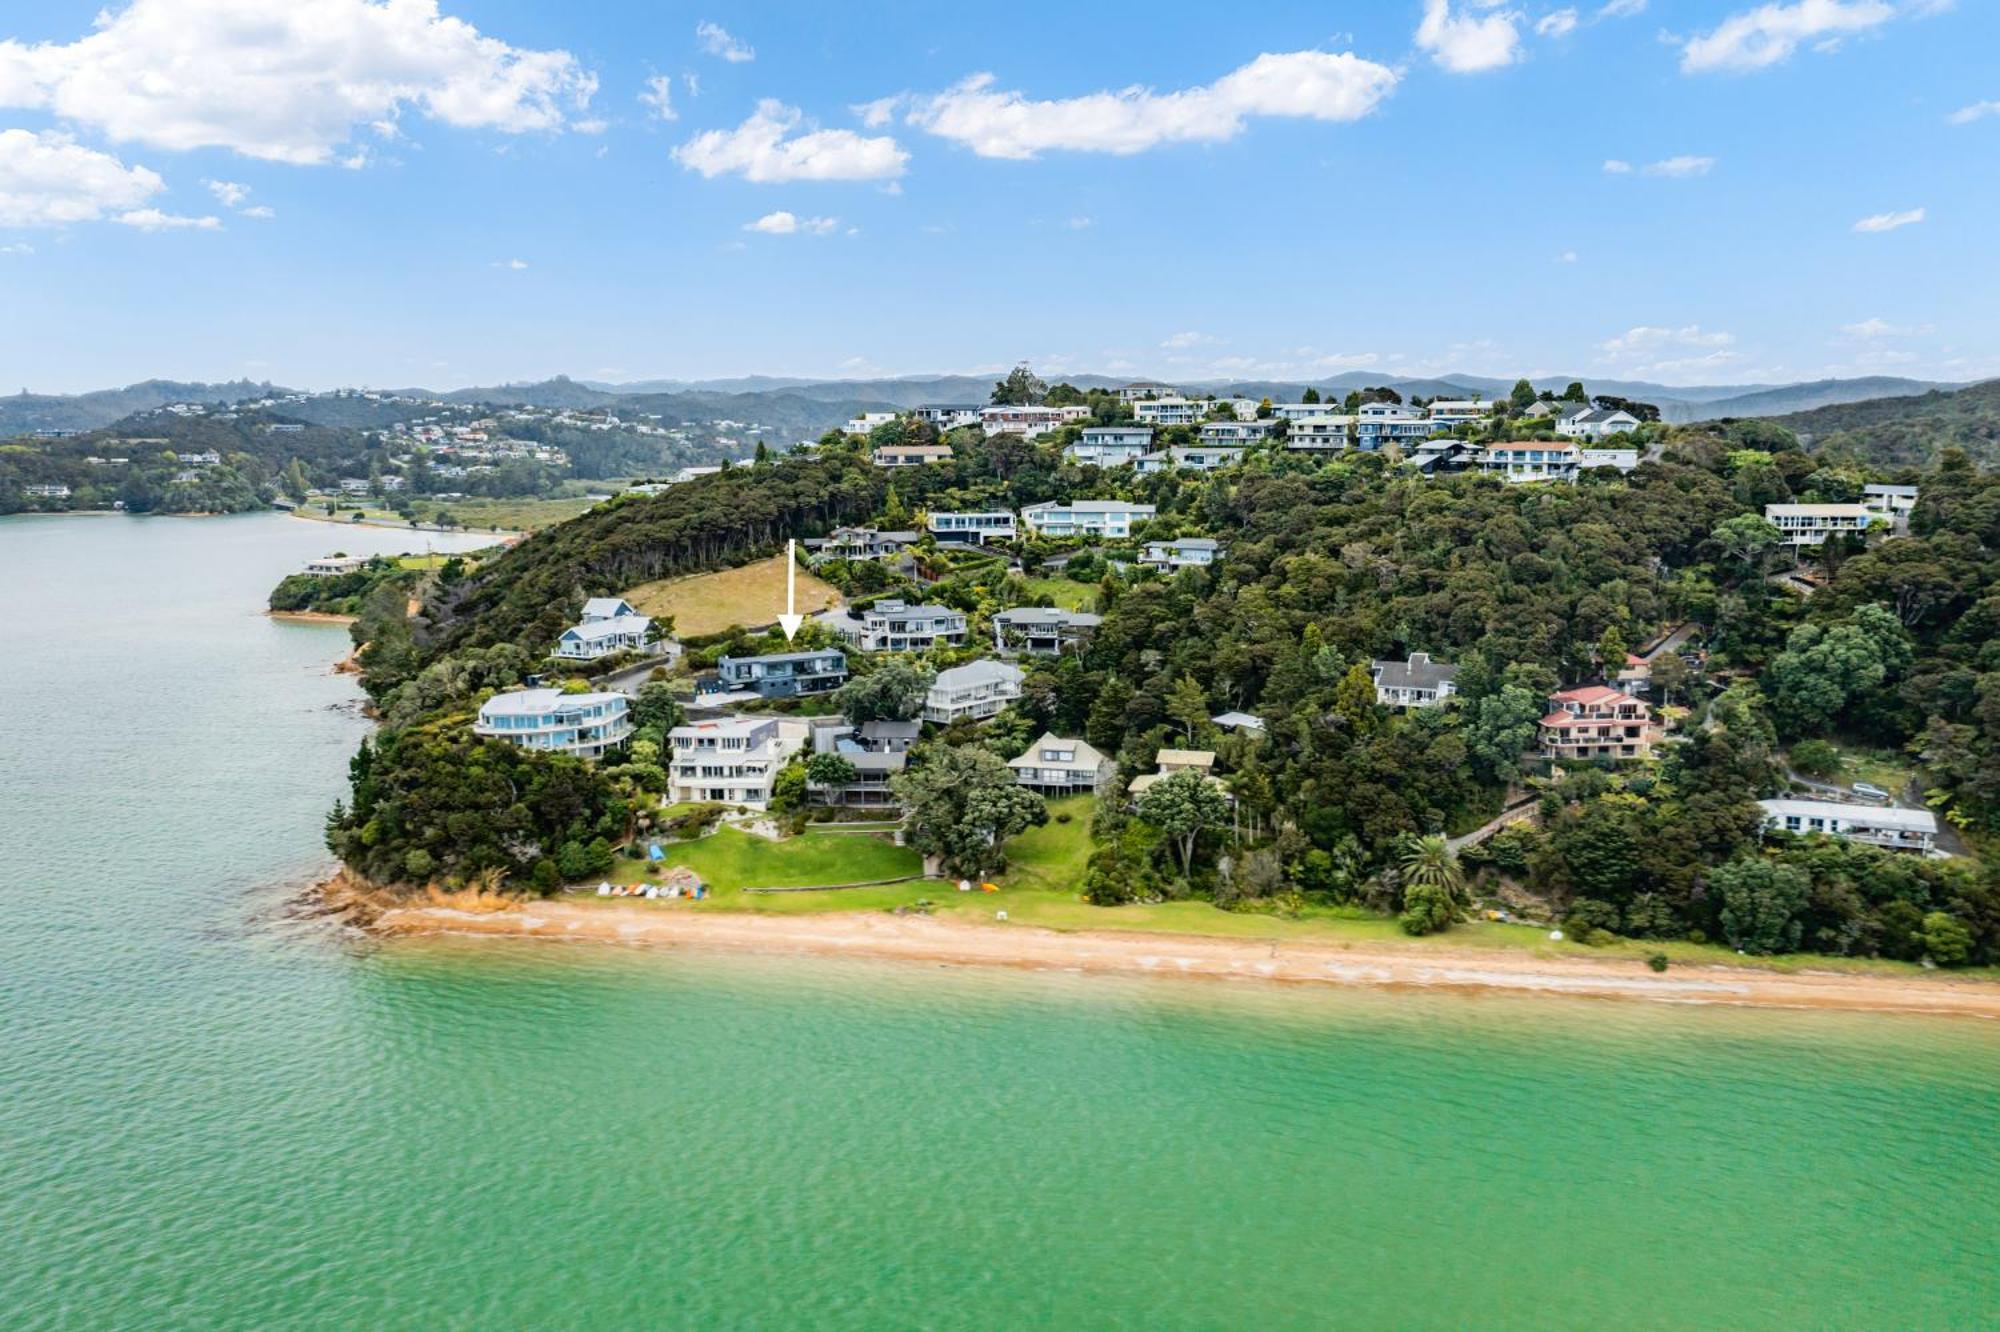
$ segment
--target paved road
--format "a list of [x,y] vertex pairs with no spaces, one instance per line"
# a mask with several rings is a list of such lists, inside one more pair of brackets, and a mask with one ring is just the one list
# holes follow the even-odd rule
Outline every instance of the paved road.
[[671,666],[678,656],[678,646],[672,654],[651,657],[602,677],[598,683],[603,690],[620,693],[635,697],[643,684],[647,682],[653,670],[662,666]]

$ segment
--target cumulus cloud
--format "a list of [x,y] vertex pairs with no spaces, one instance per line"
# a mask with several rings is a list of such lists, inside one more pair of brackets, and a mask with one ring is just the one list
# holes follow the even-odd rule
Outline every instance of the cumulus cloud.
[[702,21],[696,26],[695,33],[707,52],[729,63],[742,63],[754,60],[755,56],[754,48],[740,41],[719,25],[710,21]]
[[1896,10],[1885,0],[1797,0],[1790,4],[1770,3],[1730,16],[1714,29],[1687,39],[1682,48],[1681,69],[1686,73],[1756,71],[1787,60],[1802,43],[1812,42],[1818,45],[1880,26],[1895,17]]
[[1857,220],[1853,225],[1853,230],[1862,233],[1883,233],[1926,221],[1926,208],[1919,207],[1914,209],[1887,212],[1868,216]]
[[803,180],[876,180],[902,176],[909,156],[891,136],[863,136],[852,131],[809,129],[799,134],[803,119],[799,111],[773,99],[760,100],[755,112],[734,130],[712,130],[699,134],[673,151],[676,162],[707,177],[733,173],[755,182],[783,182]]
[[779,210],[772,212],[744,225],[744,230],[769,235],[828,234],[838,226],[838,219],[831,217],[799,217],[788,211]]
[[514,271],[526,271],[530,266],[528,262],[519,258],[511,258],[503,261],[494,261],[493,267]]
[[178,150],[218,147],[256,158],[302,164],[326,164],[360,127],[392,127],[398,115],[411,107],[447,125],[515,133],[560,129],[588,105],[597,79],[565,51],[516,48],[486,35],[461,19],[440,16],[434,0],[134,0],[123,9],[101,15],[95,31],[70,43],[0,41],[0,105],[43,110],[116,140]]
[[113,155],[79,145],[59,133],[9,129],[0,131],[0,227],[54,226],[100,220],[110,215],[138,209],[166,187],[160,175],[143,166],[127,166]]
[[121,224],[148,231],[191,228],[206,230],[214,230],[220,227],[219,218],[212,216],[191,216],[170,214],[151,207],[121,212],[113,220]]
[[1574,8],[1564,8],[1545,15],[1535,23],[1535,30],[1538,36],[1558,38],[1568,35],[1575,30],[1579,21],[1578,11]]
[[1647,0],[1609,0],[1597,12],[1597,18],[1602,19],[1628,17],[1643,13],[1647,6]]
[[1636,326],[1601,343],[1600,350],[1612,359],[1655,356],[1663,350],[1679,348],[1703,348],[1718,349],[1732,346],[1736,338],[1728,332],[1703,330],[1697,323],[1678,327],[1662,326]]
[[1672,178],[1679,178],[1707,175],[1718,160],[1711,156],[1680,155],[1649,164],[1642,169],[1642,173],[1649,176]]
[[1017,91],[997,89],[993,75],[977,73],[942,93],[908,99],[907,123],[967,147],[985,158],[1028,159],[1049,150],[1135,154],[1166,143],[1226,141],[1239,135],[1252,117],[1293,118],[1346,122],[1366,116],[1394,89],[1399,76],[1390,68],[1346,53],[1300,52],[1261,55],[1210,84],[1162,93],[1140,86],[1061,99],[1034,100]]
[[245,205],[252,191],[248,186],[235,182],[207,179],[202,183],[224,207],[250,218],[268,220],[276,216],[275,210],[263,205]]
[[1934,331],[1931,325],[1899,325],[1878,317],[1870,318],[1841,326],[1840,332],[1848,339],[1866,341],[1888,338],[1905,338],[1925,335]]
[[1633,170],[1631,163],[1621,159],[1606,159],[1601,168],[1607,174],[1630,174]]
[[673,78],[667,75],[654,75],[646,81],[645,90],[638,95],[639,102],[648,108],[658,120],[668,122],[678,120],[678,114],[674,107],[672,98]]
[[1983,100],[1966,106],[1952,113],[1947,119],[1952,125],[1966,125],[1991,116],[2000,116],[2000,100]]
[[1429,53],[1437,65],[1456,74],[1478,72],[1508,66],[1516,60],[1519,52],[1518,11],[1494,9],[1481,15],[1454,9],[1448,0],[1425,0],[1423,16],[1414,38],[1418,46]]
[[1169,350],[1186,350],[1213,343],[1216,339],[1202,332],[1189,330],[1175,333],[1162,340],[1160,347]]

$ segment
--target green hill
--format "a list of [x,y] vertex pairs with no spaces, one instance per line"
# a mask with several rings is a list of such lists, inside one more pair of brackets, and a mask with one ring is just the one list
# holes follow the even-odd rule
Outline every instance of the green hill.
[[1811,451],[1835,454],[1880,466],[1929,464],[1946,447],[1960,447],[1982,466],[2000,464],[2000,380],[1991,380],[1958,390],[1826,406],[1771,419],[1796,432]]

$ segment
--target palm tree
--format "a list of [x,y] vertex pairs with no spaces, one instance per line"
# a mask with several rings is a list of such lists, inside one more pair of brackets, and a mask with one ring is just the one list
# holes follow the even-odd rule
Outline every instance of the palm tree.
[[1455,912],[1465,905],[1467,894],[1465,878],[1456,855],[1443,835],[1432,834],[1414,839],[1407,844],[1400,858],[1400,867],[1406,896],[1411,888],[1425,890],[1421,895],[1442,898]]

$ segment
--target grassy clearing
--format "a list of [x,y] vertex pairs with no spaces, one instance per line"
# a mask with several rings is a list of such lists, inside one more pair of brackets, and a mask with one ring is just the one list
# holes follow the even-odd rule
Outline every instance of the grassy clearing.
[[1819,779],[1842,785],[1860,782],[1874,784],[1900,799],[1917,770],[1909,755],[1894,749],[1881,748],[1843,741],[1829,741],[1839,756],[1839,771],[1831,777]]
[[1065,610],[1093,612],[1097,609],[1098,591],[1096,585],[1059,577],[1027,578],[1025,582],[1031,603],[1051,605]]
[[[726,826],[707,838],[664,846],[665,864],[686,866],[719,891],[758,888],[848,884],[920,873],[921,857],[913,850],[893,845],[886,837],[809,831],[800,836],[775,842]],[[617,865],[616,881],[631,883],[645,880],[645,865],[627,860]]]
[[[785,560],[781,555],[725,571],[646,583],[627,591],[624,596],[645,615],[673,615],[677,634],[691,637],[721,632],[734,626],[753,626],[772,623],[785,607]],[[812,614],[839,604],[839,590],[801,568],[796,577],[797,610],[802,614]]]
[[[428,529],[440,507],[448,511],[459,526],[471,532],[494,532],[500,534],[530,532],[574,518],[594,506],[593,501],[580,497],[559,498],[471,499],[443,503],[427,498],[417,498],[413,513]],[[358,508],[343,505],[333,516],[326,515],[322,501],[316,501],[298,510],[300,516],[338,524],[360,520],[371,525],[410,528],[410,520],[387,508],[371,503]]]
[[[1030,829],[1007,843],[1008,868],[999,881],[1003,887],[1073,896],[1079,891],[1092,847],[1090,829],[1096,797],[1085,795],[1050,801],[1050,822],[1040,827]],[[1062,815],[1069,815],[1069,822],[1061,822]]]

